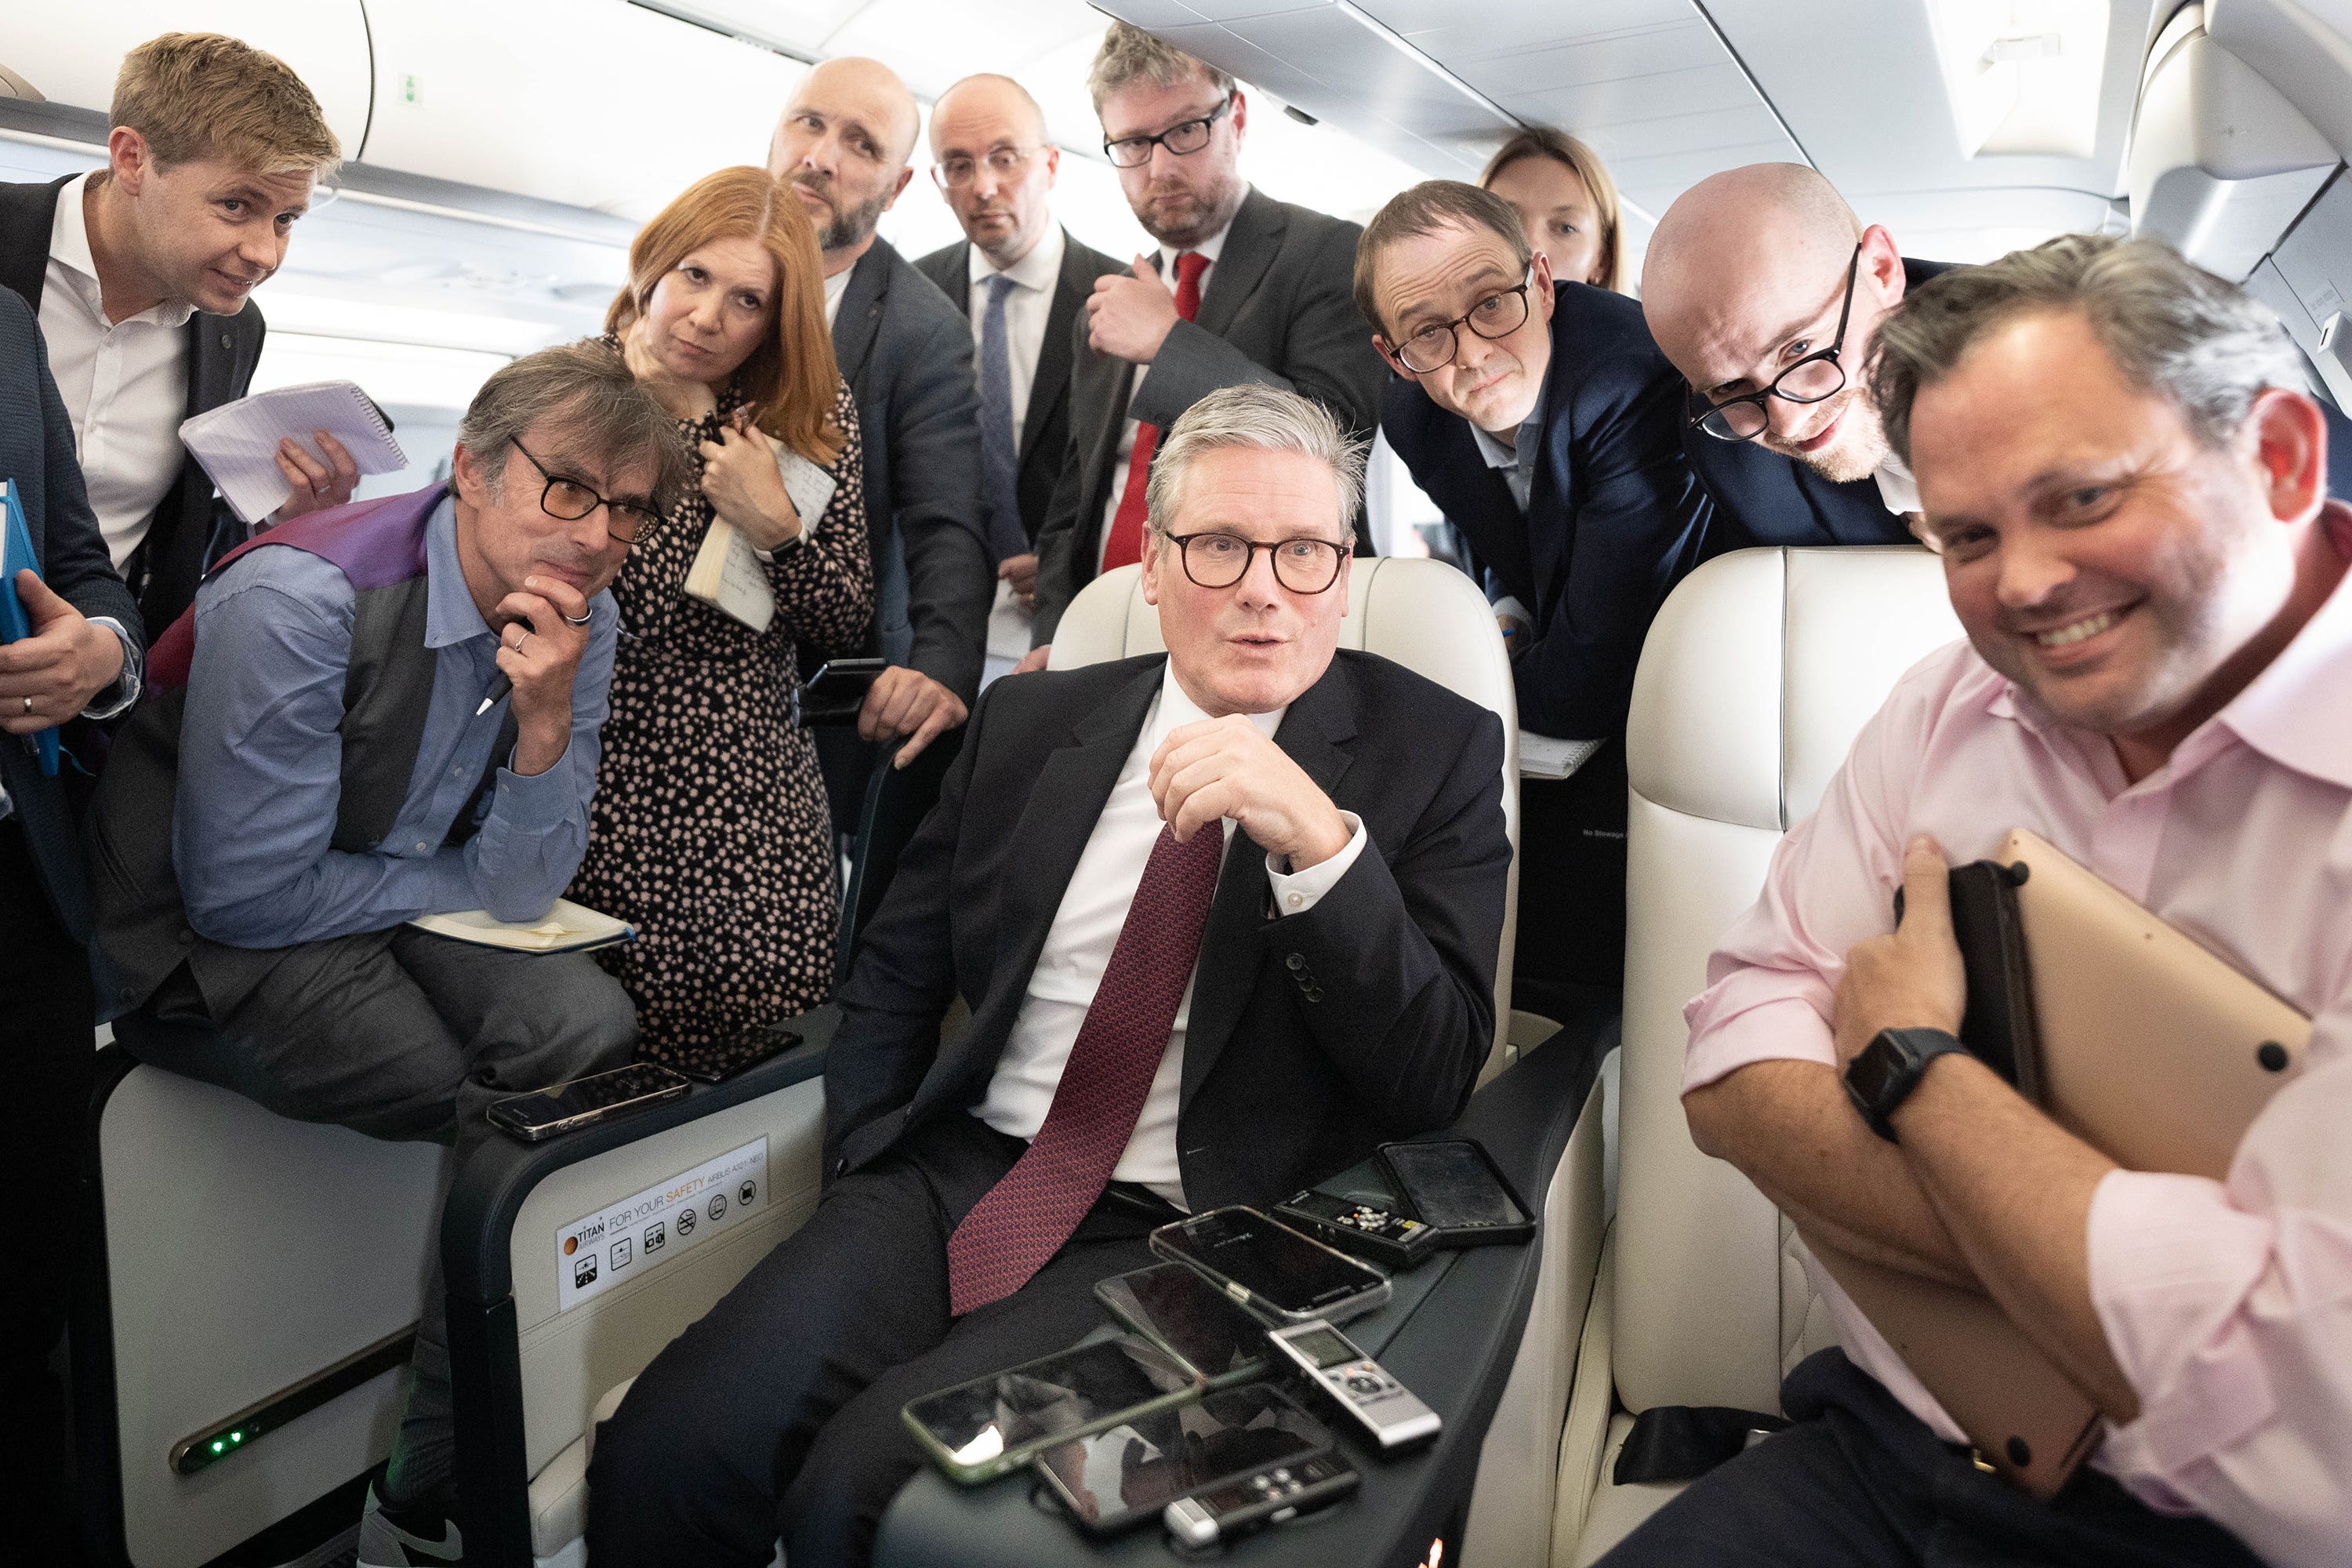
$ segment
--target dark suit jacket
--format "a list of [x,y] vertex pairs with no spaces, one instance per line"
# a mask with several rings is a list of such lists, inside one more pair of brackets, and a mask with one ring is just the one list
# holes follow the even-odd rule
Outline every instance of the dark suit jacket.
[[[1500,804],[1501,727],[1492,714],[1383,658],[1342,650],[1321,679],[1288,708],[1276,741],[1339,805],[1363,818],[1370,844],[1325,899],[1299,916],[1271,919],[1263,850],[1242,833],[1233,835],[1201,949],[1183,1061],[1178,1140],[1184,1192],[1194,1207],[1274,1201],[1370,1153],[1378,1142],[1447,1124],[1465,1103],[1494,1036],[1492,988],[1510,854]],[[935,809],[909,845],[839,999],[845,1014],[826,1066],[829,1169],[857,1168],[927,1117],[961,1115],[983,1098],[1064,893],[1163,677],[1165,655],[1066,670],[1009,678],[988,689]],[[942,1046],[940,1021],[957,996],[971,1008],[970,1024]]]
[[[1126,271],[1126,268],[1065,232],[1065,250],[1023,420],[1016,485],[1024,531],[1034,546],[1042,530],[1066,452],[1068,439],[1073,331],[1097,276]],[[971,304],[969,242],[958,242],[927,255],[913,264],[969,315]]]
[[1134,365],[1090,348],[1083,318],[1074,323],[1071,440],[1041,537],[1034,641],[1048,643],[1065,607],[1094,575],[1100,552],[1100,526],[1117,468],[1118,441],[1128,415],[1167,430],[1200,397],[1221,387],[1255,382],[1294,389],[1328,405],[1351,433],[1370,436],[1387,372],[1352,301],[1352,271],[1360,226],[1267,197],[1253,187],[1236,214],[1203,293],[1196,321],[1173,327],[1138,391]]
[[[10,481],[27,526],[45,584],[86,616],[111,616],[136,640],[143,635],[140,609],[111,565],[77,462],[72,427],[47,368],[46,348],[29,305],[0,289],[0,478]],[[31,750],[16,737],[0,734],[0,783],[5,784],[53,907],[66,929],[78,942],[89,939],[89,915],[77,839],[58,778],[42,775]]]
[[1383,402],[1381,428],[1418,485],[1465,535],[1504,591],[1518,598],[1535,618],[1531,642],[1512,655],[1521,725],[1538,733],[1581,739],[1608,737],[1622,731],[1643,637],[1667,591],[1706,555],[1712,508],[1682,457],[1683,383],[1651,339],[1635,300],[1578,283],[1557,284],[1550,362],[1540,403],[1543,441],[1524,516],[1500,471],[1486,466],[1467,421],[1439,407],[1412,381],[1392,378]]
[[966,315],[887,242],[877,238],[855,265],[831,333],[841,376],[852,388],[865,435],[864,487],[877,583],[884,579],[895,536],[903,545],[912,639],[908,665],[971,700],[977,694],[995,584],[982,503],[977,394],[970,324]]
[[[186,455],[180,476],[158,505],[145,540],[124,568],[147,626],[156,637],[190,605],[207,558],[242,540],[243,527],[215,495],[214,485],[192,454]],[[260,309],[249,300],[234,318],[196,312],[189,319],[188,389],[183,419],[246,395],[266,334]],[[0,184],[0,284],[20,295],[38,318],[57,203],[63,188],[80,175],[70,175],[45,184]]]

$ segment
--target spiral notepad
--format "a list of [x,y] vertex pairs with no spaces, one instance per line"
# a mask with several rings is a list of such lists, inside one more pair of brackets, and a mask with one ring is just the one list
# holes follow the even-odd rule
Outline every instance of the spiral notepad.
[[393,435],[391,422],[358,385],[343,379],[285,386],[226,404],[184,421],[179,434],[240,520],[249,524],[273,512],[288,500],[291,488],[275,458],[280,440],[291,437],[317,456],[315,433],[323,429],[346,447],[362,475],[398,472],[409,463]]

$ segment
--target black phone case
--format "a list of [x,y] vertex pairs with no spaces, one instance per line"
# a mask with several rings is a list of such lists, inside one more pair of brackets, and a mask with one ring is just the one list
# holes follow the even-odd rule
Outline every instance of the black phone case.
[[[1966,979],[1965,1012],[1958,1037],[1969,1051],[2032,1100],[2038,1100],[2038,1039],[2032,1005],[2028,953],[2014,891],[2027,870],[1985,858],[1950,868],[1948,883],[1954,934],[1963,959]],[[1895,913],[1899,925],[1906,906],[1902,888],[1895,889]]]
[[887,660],[877,658],[830,661],[793,690],[793,720],[796,726],[845,723],[855,721],[874,682],[887,667]]
[[[1405,1141],[1466,1144],[1473,1149],[1492,1180],[1528,1218],[1519,1225],[1454,1227],[1429,1226],[1437,1239],[1429,1245],[1444,1249],[1457,1249],[1481,1246],[1517,1243],[1531,1237],[1538,1230],[1537,1213],[1497,1167],[1490,1153],[1475,1139],[1449,1138]],[[1399,1142],[1381,1144],[1376,1152],[1391,1188],[1418,1214],[1409,1185],[1402,1179],[1389,1159],[1389,1149],[1399,1146]]]
[[689,1049],[671,1058],[668,1064],[688,1079],[706,1084],[718,1084],[803,1042],[798,1032],[771,1025],[751,1030],[724,1041]]

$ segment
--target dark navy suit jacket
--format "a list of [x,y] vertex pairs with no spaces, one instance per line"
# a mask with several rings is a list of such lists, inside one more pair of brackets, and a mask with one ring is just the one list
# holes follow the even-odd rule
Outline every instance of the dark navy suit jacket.
[[[8,480],[25,515],[37,564],[47,585],[85,616],[114,617],[135,640],[144,640],[139,607],[113,568],[87,495],[75,451],[73,430],[48,370],[45,346],[31,309],[13,291],[0,287],[0,478]],[[77,841],[58,778],[43,776],[30,749],[16,737],[0,734],[0,773],[47,892],[63,925],[76,940],[88,940],[89,911]]]
[[1499,586],[1528,607],[1536,619],[1531,643],[1514,657],[1520,721],[1527,730],[1563,738],[1602,739],[1622,730],[1643,637],[1666,593],[1709,552],[1712,509],[1686,464],[1680,446],[1684,384],[1651,339],[1636,301],[1585,284],[1557,284],[1550,363],[1540,405],[1543,445],[1523,518],[1501,471],[1486,466],[1467,421],[1441,408],[1410,381],[1392,377],[1383,396],[1381,429],[1421,488],[1464,533]]

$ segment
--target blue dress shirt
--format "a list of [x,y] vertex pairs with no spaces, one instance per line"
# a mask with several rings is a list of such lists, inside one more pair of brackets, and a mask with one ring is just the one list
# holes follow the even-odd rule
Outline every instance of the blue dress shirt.
[[501,766],[478,832],[459,847],[443,842],[483,776],[509,700],[475,715],[496,676],[497,637],[470,597],[456,554],[454,502],[446,497],[428,521],[426,645],[437,655],[430,704],[406,799],[389,836],[374,851],[343,853],[331,847],[340,794],[340,728],[356,602],[351,584],[332,563],[296,548],[257,548],[199,589],[195,603],[197,642],[183,721],[173,836],[175,865],[191,926],[208,940],[242,948],[272,948],[380,931],[423,914],[481,909],[509,921],[539,919],[572,879],[584,850],[619,616],[608,592],[592,599],[590,638],[574,677],[572,732],[565,754],[544,773],[526,778]]

